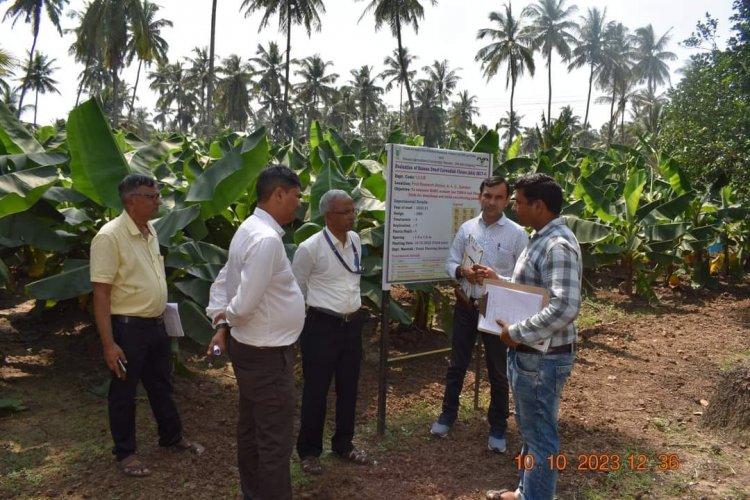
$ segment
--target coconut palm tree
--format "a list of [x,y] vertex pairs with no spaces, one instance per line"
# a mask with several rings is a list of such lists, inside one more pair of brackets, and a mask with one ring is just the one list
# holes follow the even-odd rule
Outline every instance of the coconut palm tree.
[[126,61],[128,43],[132,34],[147,32],[143,12],[143,6],[140,0],[92,0],[85,10],[78,35],[86,39],[79,42],[84,46],[96,46],[101,50],[102,60],[106,68],[110,71],[113,90],[112,95],[112,117],[113,126],[117,128],[122,103],[119,98],[119,74]]
[[[380,73],[379,77],[386,81],[385,92],[390,91],[396,83],[399,85],[399,106],[398,123],[402,123],[403,88],[405,82],[403,75],[409,80],[413,79],[416,74],[416,70],[409,70],[409,65],[419,57],[410,54],[407,47],[403,47],[401,55],[398,49],[394,49],[393,56],[387,56],[383,62],[386,67],[384,71]],[[406,67],[402,70],[401,65],[402,61]]]
[[212,85],[212,89],[215,84],[215,78],[210,78],[211,75],[208,48],[203,48],[195,47],[192,51],[195,56],[186,60],[190,65],[186,71],[186,76],[191,88],[198,92],[199,101],[198,116],[198,121],[199,127],[204,127],[204,132],[209,133],[205,129],[207,123],[207,91],[210,81]]
[[172,27],[173,23],[168,20],[155,18],[160,7],[148,0],[143,0],[142,9],[143,20],[135,26],[140,29],[128,40],[126,64],[130,65],[134,57],[138,57],[139,63],[128,114],[131,115],[133,111],[142,65],[145,61],[147,68],[153,61],[163,62],[167,60],[169,45],[161,36],[161,30],[166,27]]
[[468,90],[464,90],[458,93],[458,99],[453,103],[449,113],[449,122],[452,129],[464,132],[471,127],[473,117],[479,114],[479,110],[476,105],[477,97],[474,95],[470,95]]
[[[414,129],[418,128],[417,117],[411,87],[407,73],[407,65],[403,59],[405,54],[402,41],[402,27],[411,25],[417,34],[419,20],[424,18],[424,8],[419,0],[371,0],[365,9],[359,20],[361,20],[372,9],[375,20],[375,29],[379,30],[384,23],[390,26],[391,32],[397,39],[397,55],[402,59],[400,65],[402,73],[402,79],[406,87]],[[437,5],[437,0],[428,0],[433,6]]]
[[[477,39],[483,39],[487,37],[495,41],[479,50],[475,57],[475,61],[482,61],[482,67],[485,77],[488,81],[495,76],[503,63],[507,62],[506,79],[506,90],[511,84],[510,109],[509,116],[511,120],[516,117],[513,106],[515,89],[518,78],[523,75],[527,69],[532,77],[535,71],[535,65],[533,57],[533,39],[529,36],[529,32],[523,28],[522,24],[524,13],[517,19],[513,17],[511,4],[507,3],[505,7],[505,12],[490,12],[489,17],[490,21],[497,22],[498,28],[481,28],[477,34]],[[508,128],[512,132],[518,129],[516,124],[510,123]],[[513,134],[509,134],[508,146],[513,139]]]
[[664,61],[673,61],[678,57],[665,49],[670,39],[670,29],[659,38],[655,33],[651,24],[636,30],[634,38],[635,50],[635,65],[633,70],[639,81],[647,81],[647,88],[651,94],[655,94],[656,87],[670,82],[670,76],[669,65]]
[[[19,19],[24,18],[24,22],[31,23],[33,38],[26,70],[28,72],[32,66],[42,17],[42,10],[46,11],[48,17],[55,27],[60,35],[63,35],[60,23],[60,15],[65,5],[68,5],[68,0],[15,0],[13,4],[7,9],[3,19],[14,18],[12,25],[13,27]],[[18,115],[20,118],[20,113],[23,108],[23,104],[26,88],[22,86],[19,100]]]
[[662,95],[654,95],[647,89],[639,89],[634,94],[632,99],[633,107],[631,114],[634,125],[643,133],[651,135],[653,137],[657,137],[660,131],[663,112],[668,100]]
[[348,138],[351,136],[354,121],[359,117],[359,110],[355,91],[352,87],[344,85],[339,89],[329,112],[326,116],[326,120],[333,126],[336,127],[343,137]]
[[58,82],[52,78],[52,73],[58,69],[51,65],[57,61],[54,59],[50,59],[45,55],[37,51],[31,64],[23,78],[22,83],[22,88],[26,88],[35,92],[34,113],[34,125],[37,126],[38,98],[40,93],[44,94],[50,92],[60,93],[56,86]]
[[366,142],[370,137],[370,123],[376,115],[378,107],[380,103],[380,96],[383,92],[382,88],[376,85],[377,76],[372,76],[372,66],[362,65],[359,70],[351,70],[352,79],[350,82],[359,110],[359,116],[361,120],[360,127],[360,133]]
[[[97,86],[97,93],[103,86],[103,82],[107,79],[95,78],[92,76],[98,74],[100,68],[104,68],[103,62],[103,55],[101,49],[95,42],[93,35],[83,33],[84,28],[91,28],[92,26],[83,24],[83,20],[85,16],[85,11],[91,5],[87,2],[83,11],[71,10],[67,16],[72,19],[75,19],[78,23],[76,27],[64,30],[65,34],[73,33],[74,39],[68,50],[68,54],[74,57],[75,61],[84,64],[84,71],[78,77],[79,83],[76,97],[75,106],[79,104],[81,95],[84,89],[88,87],[90,94],[93,86],[89,85],[95,81],[102,83]],[[99,66],[93,70],[91,66]]]
[[186,133],[188,126],[192,125],[198,103],[198,98],[191,90],[184,68],[181,62],[171,64],[159,63],[155,71],[149,73],[150,88],[157,91],[160,96],[157,100],[157,108],[162,109],[169,108],[174,104],[176,108],[176,113],[174,117],[174,123],[179,129],[182,134]]
[[521,133],[521,127],[520,123],[524,116],[525,115],[519,115],[514,111],[512,115],[510,111],[508,111],[505,116],[501,117],[497,125],[499,130],[505,130],[500,136],[501,140],[505,140],[509,147],[511,143]]
[[441,109],[444,109],[444,105],[448,103],[453,90],[455,89],[460,78],[456,73],[460,68],[453,70],[449,69],[447,60],[440,61],[435,60],[431,66],[424,66],[423,69],[427,74],[427,78],[434,83],[435,90],[437,94],[438,104]]
[[607,146],[611,145],[615,120],[615,105],[617,101],[617,96],[623,88],[628,86],[628,81],[632,79],[632,66],[633,54],[632,39],[624,25],[618,22],[609,24],[605,30],[604,39],[604,59],[596,78],[596,83],[599,88],[609,92],[609,95],[597,98],[596,103],[610,103],[610,117],[607,136]]
[[301,77],[302,81],[296,87],[298,100],[312,108],[306,123],[305,130],[307,130],[309,124],[312,120],[320,117],[318,106],[321,103],[327,106],[331,104],[336,90],[333,85],[339,76],[337,73],[326,73],[327,66],[333,66],[333,61],[323,61],[319,54],[315,54],[306,58],[299,62],[300,69],[295,71],[295,75]]
[[304,25],[309,38],[312,28],[320,31],[321,23],[318,11],[325,14],[325,7],[322,0],[243,0],[239,10],[245,9],[245,18],[258,10],[263,10],[263,16],[259,27],[259,31],[268,25],[270,18],[278,12],[280,31],[286,32],[286,52],[283,105],[283,112],[285,124],[284,132],[288,138],[291,131],[288,108],[289,98],[289,84],[291,41],[291,29],[293,25]]
[[218,108],[224,115],[228,121],[230,126],[236,130],[244,130],[247,125],[247,120],[250,113],[250,97],[247,88],[252,85],[252,79],[253,67],[248,63],[244,63],[239,56],[233,54],[224,60],[218,72],[224,76],[218,80],[217,101]]
[[212,118],[213,108],[213,94],[215,75],[214,65],[215,55],[215,36],[216,20],[217,4],[218,0],[212,0],[212,12],[211,19],[210,40],[208,66],[208,74],[206,84],[206,104],[203,109],[205,118],[205,132],[208,137],[212,132],[211,128],[213,124]]
[[606,8],[602,11],[595,7],[587,9],[587,15],[582,17],[578,29],[578,40],[572,54],[572,60],[568,67],[569,71],[587,65],[589,66],[589,78],[586,109],[584,117],[583,129],[587,131],[591,96],[592,89],[596,72],[600,70],[606,54],[604,48],[604,37],[606,26]]
[[571,44],[576,40],[572,32],[577,26],[575,22],[567,20],[578,10],[576,6],[565,7],[566,0],[537,0],[537,3],[528,6],[523,10],[532,20],[531,30],[535,47],[541,51],[547,61],[548,73],[548,97],[547,118],[548,128],[552,124],[551,114],[552,84],[552,55],[555,50],[564,61],[569,61],[571,54]]
[[415,87],[415,99],[417,103],[417,115],[420,126],[418,131],[424,138],[425,145],[429,147],[435,147],[442,143],[445,135],[444,132],[445,112],[440,105],[440,99],[436,81],[428,79],[417,80]]
[[278,46],[275,42],[269,42],[267,49],[258,43],[256,52],[257,56],[250,60],[256,69],[253,75],[255,83],[255,92],[261,107],[259,112],[266,112],[271,119],[270,133],[275,139],[283,136],[282,124],[283,116],[281,86],[282,76],[284,69],[284,62]]
[[11,53],[5,50],[0,47],[0,87],[5,91],[10,89],[10,84],[4,79],[14,75],[14,69],[16,65],[15,60],[12,56]]

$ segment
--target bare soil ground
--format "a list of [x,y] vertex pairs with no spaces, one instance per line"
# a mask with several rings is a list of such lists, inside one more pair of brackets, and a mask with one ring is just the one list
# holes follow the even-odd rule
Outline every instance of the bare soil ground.
[[[702,414],[711,403],[721,372],[750,357],[750,284],[724,284],[720,292],[660,290],[661,304],[654,308],[606,290],[587,302],[579,323],[582,339],[574,372],[564,392],[560,415],[562,453],[555,465],[562,470],[558,488],[558,499],[677,498],[750,498],[750,433],[746,430],[709,430],[702,425]],[[206,453],[199,457],[169,453],[157,447],[155,427],[145,397],[139,398],[138,433],[140,455],[153,471],[151,478],[127,479],[116,469],[111,455],[105,403],[107,374],[89,315],[72,304],[35,316],[29,313],[34,303],[0,296],[0,398],[20,399],[28,410],[0,415],[0,498],[167,498],[206,499],[239,497],[234,428],[237,416],[236,389],[231,368],[225,361],[208,360],[197,346],[184,342],[181,348],[190,376],[176,376],[176,394],[188,435],[206,445]],[[312,478],[301,473],[295,456],[292,465],[296,497],[312,499],[482,499],[487,489],[514,486],[518,473],[519,434],[511,418],[507,455],[495,455],[486,450],[487,426],[484,416],[487,403],[486,377],[481,377],[480,411],[473,411],[473,370],[467,377],[460,417],[448,439],[432,439],[427,430],[440,409],[446,355],[436,355],[392,364],[389,373],[387,434],[381,439],[376,433],[378,343],[374,318],[365,338],[366,354],[360,386],[357,444],[369,450],[377,462],[369,467],[350,465],[324,453],[324,475]],[[443,334],[410,331],[394,334],[394,353],[435,349],[449,345]]]

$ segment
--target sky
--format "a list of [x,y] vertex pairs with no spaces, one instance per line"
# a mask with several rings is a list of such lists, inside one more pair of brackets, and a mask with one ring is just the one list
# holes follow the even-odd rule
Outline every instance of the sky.
[[[451,69],[460,68],[456,94],[465,89],[475,96],[480,115],[475,121],[492,127],[509,111],[510,89],[505,87],[505,67],[489,82],[484,78],[480,63],[473,60],[477,51],[490,41],[475,38],[480,28],[497,27],[487,19],[491,11],[505,11],[501,0],[441,0],[433,7],[428,0],[423,0],[425,15],[416,34],[410,27],[403,30],[403,44],[418,57],[413,66],[419,68],[446,59]],[[322,30],[308,36],[304,29],[297,27],[292,31],[291,57],[299,59],[316,54],[334,63],[332,71],[340,75],[335,85],[342,85],[352,80],[351,71],[365,64],[372,66],[374,75],[384,70],[383,59],[393,53],[397,42],[386,25],[376,32],[371,12],[360,18],[370,0],[325,0],[326,12],[321,14]],[[679,70],[696,50],[682,48],[678,43],[693,33],[697,21],[703,20],[707,11],[719,21],[719,46],[723,48],[729,35],[732,0],[576,0],[565,3],[579,7],[572,19],[579,21],[590,7],[606,8],[606,20],[620,21],[632,31],[652,23],[658,37],[671,29],[669,48],[679,58],[670,64],[672,85],[679,81]],[[278,30],[278,17],[274,16],[267,27],[259,32],[260,13],[247,17],[239,10],[242,0],[218,0],[215,54],[221,59],[235,53],[245,60],[254,57],[257,45],[275,41],[284,49],[286,36]],[[55,60],[55,77],[61,94],[39,95],[38,123],[45,124],[66,116],[75,102],[78,74],[84,68],[66,53],[74,38],[69,34],[61,38],[48,19],[43,17],[37,49]],[[208,47],[210,40],[211,0],[152,0],[160,6],[159,17],[171,20],[175,26],[163,29],[162,36],[170,45],[169,58],[171,62],[190,56],[194,47]],[[557,116],[561,107],[569,104],[581,118],[585,114],[588,74],[585,68],[570,72],[555,53],[552,65],[552,116]],[[517,83],[514,105],[523,126],[530,126],[539,121],[547,106],[547,67],[540,53],[535,53],[536,75],[532,78],[527,74]],[[25,60],[32,41],[30,25],[8,19],[0,23],[0,46],[17,58]],[[599,127],[609,118],[609,105],[596,105],[593,100],[602,93],[594,89],[589,120],[594,127]],[[137,106],[143,106],[153,113],[156,95],[147,88],[142,75],[139,85]],[[398,110],[399,94],[397,87],[384,95],[385,103]],[[124,70],[122,76],[130,85],[134,84],[137,65],[135,60],[132,67]],[[83,9],[84,0],[71,0],[65,12]],[[518,0],[512,4],[514,15],[518,15],[530,1]],[[63,28],[73,28],[74,20],[66,16],[62,20]],[[33,120],[33,111],[27,111],[22,118],[29,121]],[[0,13],[4,13],[10,2],[0,3]],[[33,97],[28,94],[25,103],[33,103]],[[293,66],[290,78],[294,83]]]

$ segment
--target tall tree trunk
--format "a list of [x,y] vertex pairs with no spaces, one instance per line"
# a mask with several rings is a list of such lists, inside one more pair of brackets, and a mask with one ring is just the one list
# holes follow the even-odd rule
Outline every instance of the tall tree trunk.
[[624,116],[626,109],[626,102],[624,94],[622,97],[622,104],[620,112],[621,114],[620,141],[624,144],[625,140],[624,131]]
[[[75,105],[75,107],[77,107],[79,103],[81,94],[83,89],[84,80],[85,79],[81,78],[81,82],[79,83],[76,100]],[[88,55],[87,54],[84,72],[81,74],[83,75],[87,74],[90,65],[91,59],[92,58]]]
[[407,73],[405,67],[402,43],[400,18],[396,16],[396,18],[398,53],[402,78],[406,87],[408,100],[410,107],[410,112],[412,116],[412,124],[415,134],[418,129],[418,122],[413,100],[411,88]]
[[590,101],[593,83],[594,71],[594,66],[592,63],[590,66],[590,73],[588,91],[587,98],[587,102],[583,127],[584,132],[584,136],[583,145],[586,146],[587,144],[588,120],[590,105]]
[[37,124],[37,118],[38,104],[38,100],[39,90],[37,89],[35,93],[34,115],[34,126],[38,125]]
[[288,106],[289,80],[290,64],[291,38],[291,29],[292,25],[291,14],[292,2],[286,2],[287,6],[287,40],[286,51],[285,74],[285,85],[283,103],[283,125],[282,129],[286,139],[291,138],[290,121]]
[[608,133],[607,146],[608,148],[611,144],[613,132],[614,112],[614,105],[616,97],[616,86],[613,86],[613,91],[611,104],[610,111],[610,117],[608,127]]
[[[32,45],[29,56],[29,60],[27,68],[27,77],[29,70],[30,72],[33,62],[33,58],[38,37],[38,27],[34,33]],[[24,82],[21,87],[21,94],[19,98],[19,101],[17,114],[17,118],[20,119],[23,107],[23,103],[27,87]]]
[[403,82],[400,82],[400,89],[399,110],[399,124],[403,123],[402,122],[402,118],[403,98],[403,86],[404,88]]
[[205,135],[208,140],[212,132],[212,107],[213,91],[214,69],[215,34],[217,4],[218,0],[213,0],[212,5],[211,25],[209,63],[209,67],[207,87],[207,93],[205,113],[206,118],[205,129]]
[[516,84],[516,80],[515,76],[512,77],[511,90],[510,107],[509,124],[508,139],[506,147],[506,154],[513,140],[513,134],[514,128],[513,124],[514,120],[514,106],[513,108],[515,86]]
[[137,72],[137,75],[129,108],[128,117],[128,122],[131,117],[133,112],[136,95],[142,65],[142,61],[143,60],[139,59],[139,64]]
[[112,72],[112,78],[113,82],[112,89],[112,128],[115,129],[119,126],[119,111],[117,99],[118,95],[118,78],[117,69],[113,67]]
[[552,91],[551,78],[552,74],[551,63],[551,50],[548,59],[548,102],[547,117],[547,121],[548,131],[551,131],[552,126],[551,111],[551,105]]

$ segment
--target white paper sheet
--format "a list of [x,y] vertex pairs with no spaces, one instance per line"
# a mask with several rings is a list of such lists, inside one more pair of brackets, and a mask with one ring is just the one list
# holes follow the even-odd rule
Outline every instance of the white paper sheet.
[[164,318],[165,326],[168,336],[173,337],[184,337],[184,332],[182,326],[177,303],[168,303],[164,313]]
[[[496,323],[498,319],[508,324],[513,324],[525,320],[543,309],[543,297],[538,294],[488,284],[486,285],[487,299],[486,315],[479,314],[478,330],[500,335],[503,329]],[[551,338],[529,346],[546,353]]]

